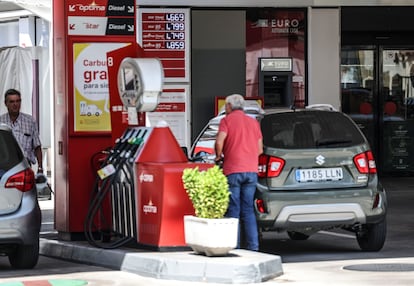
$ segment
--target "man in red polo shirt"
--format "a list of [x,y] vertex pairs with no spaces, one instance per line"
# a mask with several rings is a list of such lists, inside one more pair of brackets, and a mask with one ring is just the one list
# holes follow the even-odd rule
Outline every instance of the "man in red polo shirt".
[[[226,116],[221,120],[215,144],[216,158],[217,163],[223,159],[223,172],[227,176],[231,195],[229,206],[225,217],[230,217],[239,218],[240,224],[243,228],[246,248],[250,250],[258,251],[259,247],[257,225],[254,210],[254,196],[256,188],[258,167],[258,157],[263,151],[263,139],[260,126],[257,120],[245,114],[243,110],[244,102],[244,98],[238,94],[234,94],[226,97],[225,104]],[[239,236],[238,248],[240,246],[240,234]]]

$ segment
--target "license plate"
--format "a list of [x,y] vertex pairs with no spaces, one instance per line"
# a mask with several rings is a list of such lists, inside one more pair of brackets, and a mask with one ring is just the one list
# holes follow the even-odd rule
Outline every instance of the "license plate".
[[296,170],[296,181],[299,182],[322,181],[335,181],[343,179],[343,172],[342,168],[315,168],[311,169],[300,169]]

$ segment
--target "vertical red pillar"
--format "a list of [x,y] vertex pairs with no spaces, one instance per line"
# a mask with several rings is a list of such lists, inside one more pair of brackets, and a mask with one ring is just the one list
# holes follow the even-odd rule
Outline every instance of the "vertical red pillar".
[[[110,104],[109,95],[109,67],[112,67],[115,59],[107,56],[108,53],[136,44],[136,7],[135,0],[53,0],[53,22],[54,52],[53,56],[54,74],[55,173],[55,227],[59,234],[61,239],[73,240],[83,238],[83,226],[95,180],[95,172],[91,161],[95,154],[108,147],[112,146]],[[120,53],[114,55],[119,57],[136,56],[134,49],[127,49],[130,54]]]

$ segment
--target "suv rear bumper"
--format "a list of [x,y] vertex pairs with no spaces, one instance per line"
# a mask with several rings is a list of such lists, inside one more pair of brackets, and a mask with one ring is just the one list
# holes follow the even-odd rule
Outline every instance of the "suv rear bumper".
[[[320,230],[334,227],[351,226],[355,224],[363,224],[379,222],[385,218],[387,205],[385,191],[379,191],[366,188],[361,189],[300,191],[257,191],[256,198],[263,200],[266,212],[264,213],[259,212],[256,205],[256,215],[259,228],[264,228],[281,230],[310,229]],[[379,199],[378,204],[374,206],[377,195]]]
[[295,225],[322,224],[326,222],[336,224],[353,224],[358,222],[362,224],[366,222],[366,217],[360,205],[355,203],[351,204],[319,204],[311,205],[289,206],[284,207],[278,215],[274,224],[275,227]]

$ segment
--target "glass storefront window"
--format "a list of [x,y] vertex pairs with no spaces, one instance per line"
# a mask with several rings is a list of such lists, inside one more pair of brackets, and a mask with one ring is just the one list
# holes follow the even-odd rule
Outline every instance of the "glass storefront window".
[[16,21],[0,22],[0,36],[1,34],[0,41],[0,47],[18,46],[19,44],[19,23],[17,19]]
[[342,110],[349,114],[372,114],[372,101],[374,77],[374,50],[369,50],[358,49],[354,50],[343,50],[341,58],[341,77],[342,99]]
[[36,46],[39,46],[47,48],[49,47],[50,31],[50,24],[49,22],[45,20],[40,18],[36,18]]
[[374,104],[375,106],[374,91],[375,80],[374,59],[374,49],[362,49],[351,47],[349,48],[343,48],[341,54],[341,103],[342,111],[348,114],[356,122],[367,138],[375,151],[376,147],[375,143]]
[[385,116],[396,116],[404,120],[414,117],[414,51],[410,50],[384,50],[383,53],[382,89],[385,103],[384,108],[384,112]]
[[396,173],[413,172],[414,168],[414,157],[411,155],[414,151],[414,127],[413,123],[414,119],[414,50],[398,49],[386,49],[382,51],[382,79],[380,87],[382,92],[383,102],[383,127],[382,146],[383,144],[382,160],[384,163],[384,172],[389,173]]

